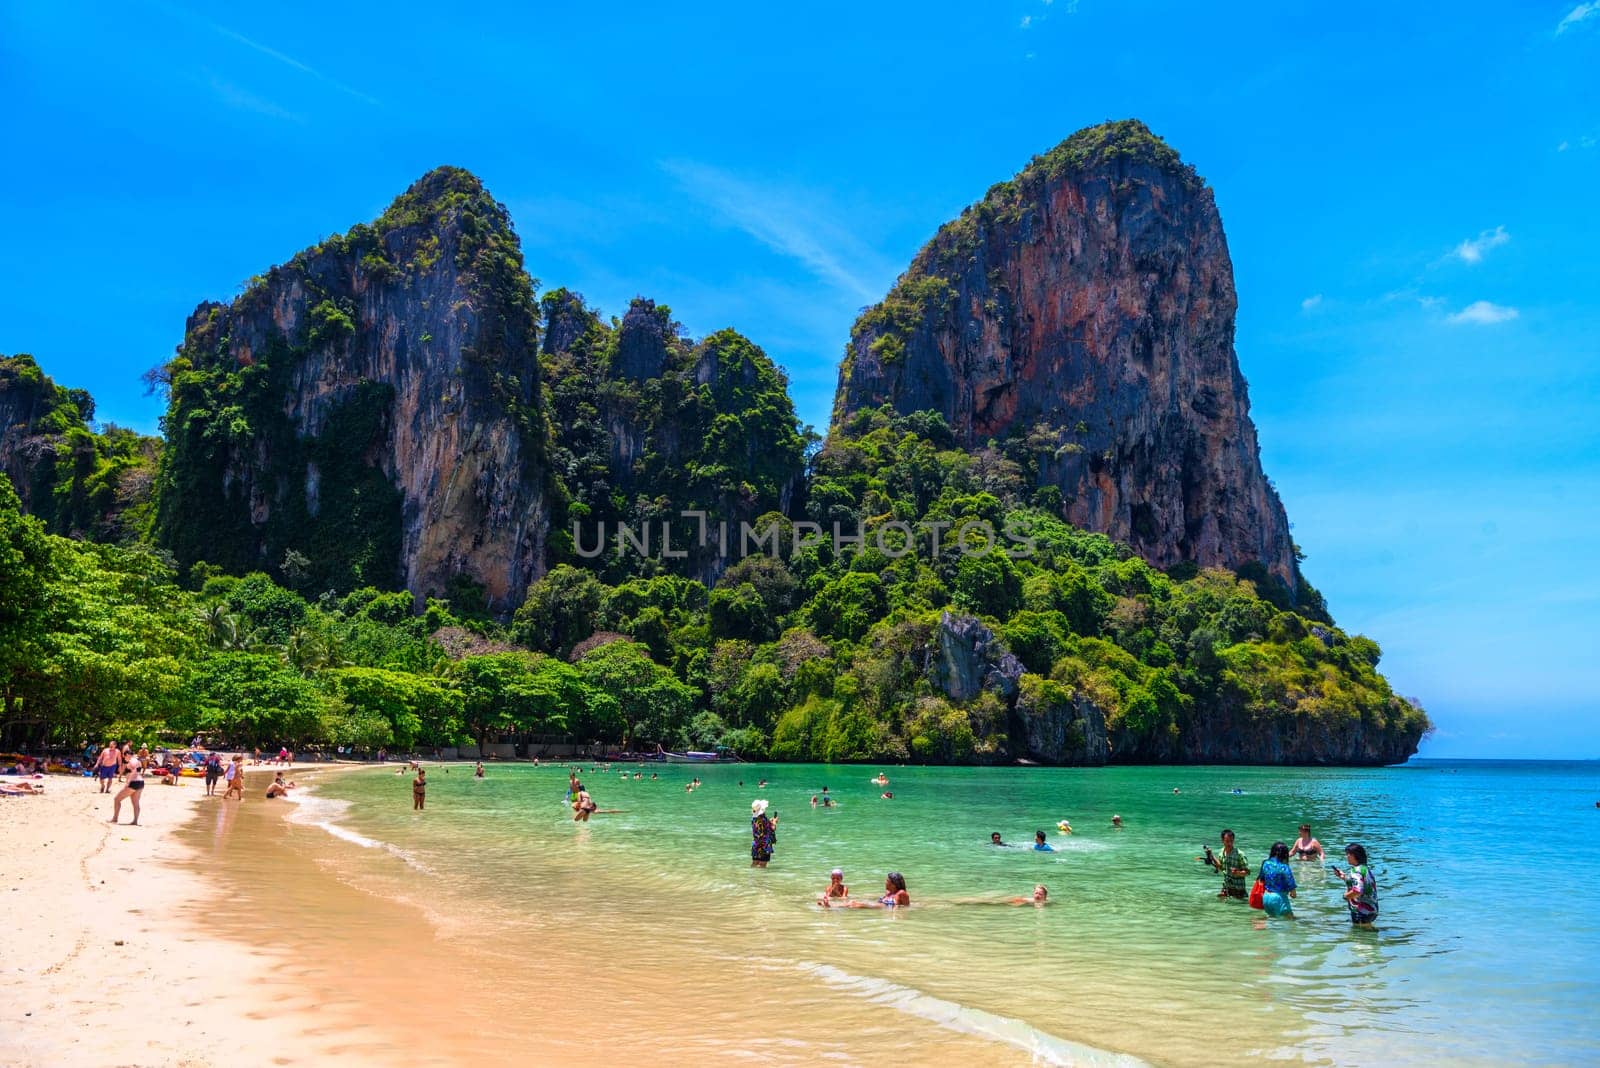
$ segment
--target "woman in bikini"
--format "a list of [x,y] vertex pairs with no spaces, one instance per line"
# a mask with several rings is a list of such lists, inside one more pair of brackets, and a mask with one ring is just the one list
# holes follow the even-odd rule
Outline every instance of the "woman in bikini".
[[419,768],[413,783],[413,809],[419,811],[425,809],[425,795],[427,786],[425,769]]
[[137,755],[129,759],[127,766],[128,779],[123,789],[114,796],[113,816],[110,822],[115,823],[119,822],[121,804],[125,798],[131,801],[133,816],[130,826],[138,825],[140,813],[140,803],[145,783],[143,777],[141,759]]
[[1289,850],[1291,858],[1295,860],[1320,862],[1324,860],[1325,854],[1323,845],[1312,835],[1309,824],[1300,824],[1299,829],[1299,836]]

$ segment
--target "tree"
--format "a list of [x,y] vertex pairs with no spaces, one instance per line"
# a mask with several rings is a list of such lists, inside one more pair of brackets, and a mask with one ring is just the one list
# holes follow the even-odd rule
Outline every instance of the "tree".
[[579,642],[594,632],[606,588],[593,574],[563,563],[529,587],[526,600],[517,610],[513,618],[512,635],[515,640],[537,651],[563,657]]
[[696,690],[678,680],[670,670],[654,663],[643,646],[636,643],[619,641],[592,650],[578,662],[577,669],[591,686],[614,699],[624,730],[622,742],[636,746],[643,742],[677,743],[687,725],[697,696]]

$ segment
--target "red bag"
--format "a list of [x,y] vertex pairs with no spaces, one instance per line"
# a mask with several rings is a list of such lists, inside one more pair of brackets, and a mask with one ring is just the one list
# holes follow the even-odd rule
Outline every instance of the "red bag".
[[1264,909],[1264,904],[1265,884],[1262,878],[1258,877],[1253,886],[1248,901],[1249,907],[1253,909]]

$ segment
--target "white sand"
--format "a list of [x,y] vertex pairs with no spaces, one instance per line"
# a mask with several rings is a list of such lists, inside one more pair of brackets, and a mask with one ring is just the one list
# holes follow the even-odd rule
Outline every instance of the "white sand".
[[[204,798],[203,780],[189,778],[173,788],[152,781],[146,788],[141,825],[129,827],[130,806],[124,802],[120,827],[108,823],[112,802],[90,779],[50,776],[43,796],[0,798],[0,909],[6,933],[0,947],[0,1063],[7,1066],[132,1065],[188,1066],[328,1063],[335,1056],[328,1034],[314,1035],[316,1006],[277,987],[267,1005],[254,978],[282,962],[274,952],[208,936],[184,906],[216,894],[192,867],[170,862],[187,855],[172,833],[202,808],[225,803]],[[246,804],[259,804],[264,781],[255,775]],[[337,1053],[340,1064],[361,1063],[346,1048]]]

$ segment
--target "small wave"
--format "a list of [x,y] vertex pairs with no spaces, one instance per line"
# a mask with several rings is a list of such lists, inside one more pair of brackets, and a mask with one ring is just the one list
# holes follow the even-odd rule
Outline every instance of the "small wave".
[[368,849],[375,849],[384,851],[424,874],[436,874],[432,868],[416,858],[412,853],[391,843],[363,835],[338,821],[352,807],[350,802],[338,799],[319,797],[303,789],[287,796],[294,804],[289,817],[291,822],[315,827],[342,841]]
[[830,984],[832,989],[856,994],[870,1001],[925,1020],[950,1030],[1004,1043],[1029,1053],[1036,1062],[1054,1065],[1105,1065],[1120,1068],[1136,1068],[1146,1063],[1130,1055],[1103,1050],[1046,1033],[1021,1020],[948,1001],[884,979],[856,975],[830,965],[798,961],[797,967]]

